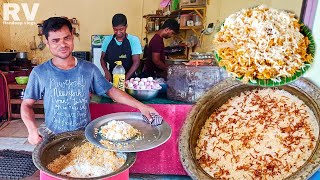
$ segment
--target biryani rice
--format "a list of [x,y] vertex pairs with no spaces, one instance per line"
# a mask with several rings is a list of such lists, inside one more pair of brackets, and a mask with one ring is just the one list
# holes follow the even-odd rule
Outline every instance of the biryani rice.
[[301,100],[284,90],[272,89],[263,89],[243,92],[241,95],[231,98],[211,115],[202,128],[197,142],[196,151],[196,158],[202,168],[211,176],[226,179],[284,179],[300,168],[308,159],[312,153],[316,145],[318,138],[319,131],[316,118],[311,109]]
[[312,63],[312,55],[306,51],[310,43],[309,39],[300,32],[300,27],[302,26],[292,13],[271,8],[262,5],[254,8],[244,9],[229,16],[225,21],[221,29],[216,35],[214,39],[214,43],[233,43],[235,48],[226,47],[217,49],[217,53],[221,59],[219,65],[225,67],[227,71],[235,77],[240,78],[245,82],[250,81],[254,82],[258,79],[270,79],[278,83],[282,77],[291,77],[308,63]]

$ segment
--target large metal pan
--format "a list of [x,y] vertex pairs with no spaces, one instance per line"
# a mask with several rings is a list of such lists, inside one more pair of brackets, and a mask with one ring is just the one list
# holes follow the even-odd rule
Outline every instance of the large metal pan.
[[84,143],[88,142],[84,135],[84,131],[73,131],[75,132],[64,133],[57,135],[50,139],[43,141],[34,148],[33,155],[33,161],[36,167],[41,171],[57,179],[104,179],[108,178],[115,177],[125,171],[132,166],[136,159],[136,153],[123,153],[126,157],[126,163],[117,170],[109,174],[103,176],[92,178],[73,178],[62,175],[56,174],[51,171],[46,166],[61,155],[65,155],[69,153],[71,149]]
[[[188,174],[194,179],[214,179],[202,169],[196,159],[196,154],[195,149],[201,128],[203,127],[205,122],[213,112],[216,109],[222,105],[231,97],[239,95],[241,92],[254,89],[269,88],[267,87],[261,87],[245,84],[239,81],[228,79],[218,84],[203,96],[202,96],[189,114],[182,128],[179,140],[179,148],[180,158],[183,165]],[[279,89],[283,89],[296,96],[307,104],[314,113],[317,119],[317,124],[319,127],[320,113],[320,90],[314,84],[303,78],[299,79],[287,85],[276,87]],[[320,155],[319,138],[315,150],[307,162],[297,171],[286,179],[307,179],[313,175],[320,167]]]

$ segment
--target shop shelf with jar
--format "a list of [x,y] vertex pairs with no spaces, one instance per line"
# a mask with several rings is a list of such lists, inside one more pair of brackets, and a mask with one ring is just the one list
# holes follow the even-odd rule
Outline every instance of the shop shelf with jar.
[[[149,35],[150,37],[150,33],[153,33],[157,31],[165,20],[170,18],[174,18],[178,19],[180,26],[180,33],[176,36],[181,39],[183,43],[187,44],[187,42],[190,36],[190,31],[197,37],[198,41],[202,42],[202,38],[201,33],[204,28],[204,24],[206,23],[206,3],[205,5],[197,6],[181,6],[180,9],[176,10],[170,12],[170,15],[164,15],[161,13],[153,14],[143,15],[145,16],[142,17],[146,19],[145,32],[146,38],[147,40]],[[192,47],[187,47],[185,53],[184,57],[185,55],[188,59],[189,50],[194,50],[194,49],[193,45]]]
[[[161,26],[166,19],[179,17],[180,21],[180,29],[183,30],[191,30],[198,35],[200,35],[201,31],[204,27],[203,24],[205,24],[206,10],[206,6],[189,6],[187,7],[182,7],[178,10],[172,11],[170,15],[162,16],[164,15],[158,14],[151,14],[145,15],[142,17],[146,19],[146,25],[145,27],[146,33],[151,33],[156,31],[160,29]],[[159,24],[157,26],[157,22],[158,20]]]
[[206,6],[189,6],[187,7],[183,7],[180,9],[171,13],[171,15],[175,16],[176,15],[179,17],[180,21],[180,30],[191,30],[200,37],[201,31],[204,27],[203,25],[205,24],[206,18]]
[[142,17],[146,19],[146,25],[145,27],[146,33],[150,33],[158,31],[165,20],[171,18],[177,18],[177,15],[174,16],[170,15],[165,16],[161,15],[153,14],[147,14],[149,15],[145,15]]

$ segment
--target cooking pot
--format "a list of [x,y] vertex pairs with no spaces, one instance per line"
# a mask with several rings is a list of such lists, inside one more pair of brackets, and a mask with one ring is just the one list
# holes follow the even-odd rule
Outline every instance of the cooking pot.
[[[263,89],[268,87],[261,87],[244,84],[242,82],[230,79],[228,79],[216,85],[203,96],[198,101],[196,105],[192,109],[183,125],[179,139],[179,150],[180,158],[184,168],[192,179],[207,179],[205,180],[214,179],[210,175],[203,170],[196,159],[196,151],[195,149],[200,132],[206,121],[214,111],[226,102],[232,97],[240,95],[242,92],[255,89]],[[277,89],[282,89],[297,97],[310,107],[310,108],[314,113],[318,122],[317,121],[317,126],[319,126],[320,114],[320,89],[304,78],[299,79],[287,85],[277,87]],[[307,179],[319,169],[320,165],[320,152],[319,139],[314,150],[307,162],[294,173],[285,179]]]
[[66,179],[90,179],[117,180],[121,179],[122,180],[129,179],[129,168],[132,166],[136,159],[136,153],[123,153],[126,157],[126,162],[117,170],[109,174],[104,175],[99,177],[87,178],[74,178],[54,173],[47,168],[47,165],[57,158],[61,155],[67,155],[71,150],[73,148],[81,145],[88,141],[86,139],[83,131],[75,131],[73,132],[69,132],[56,135],[49,139],[44,140],[39,144],[35,148],[32,155],[35,166],[40,170],[40,179],[46,180],[51,179],[49,180]]
[[17,52],[16,57],[16,59],[28,59],[27,54],[27,52]]
[[9,61],[13,60],[16,56],[17,52],[0,52],[0,61]]

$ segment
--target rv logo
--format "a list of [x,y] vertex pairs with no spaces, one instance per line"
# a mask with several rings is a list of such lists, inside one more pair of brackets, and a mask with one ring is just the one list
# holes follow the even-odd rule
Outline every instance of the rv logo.
[[[3,6],[3,24],[12,25],[34,25],[37,23],[34,21],[39,7],[39,3],[33,3],[33,4],[30,10],[29,7],[28,3],[20,3],[22,4],[14,3],[4,3]],[[22,9],[25,19],[25,21],[19,17],[19,13],[21,9]]]

